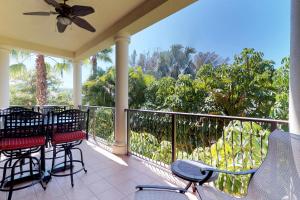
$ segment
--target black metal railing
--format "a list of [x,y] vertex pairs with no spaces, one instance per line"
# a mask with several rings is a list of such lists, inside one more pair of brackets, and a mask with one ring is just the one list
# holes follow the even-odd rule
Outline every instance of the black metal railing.
[[[201,114],[170,112],[129,109],[128,109],[127,111],[128,129],[128,141],[129,153],[143,158],[150,159],[155,162],[164,166],[168,165],[176,159],[188,159],[199,160],[216,167],[223,169],[236,171],[257,168],[266,156],[268,137],[271,132],[276,129],[288,130],[288,121],[282,120],[263,119]],[[227,176],[220,176],[218,180],[215,184],[219,189],[236,194],[245,194],[249,177],[241,177],[235,178]]]
[[115,108],[111,107],[95,106],[82,106],[83,109],[88,109],[90,110],[90,114],[89,133],[95,138],[96,138],[105,144],[110,146],[113,144],[114,140],[114,125],[115,119],[114,121],[115,112]]

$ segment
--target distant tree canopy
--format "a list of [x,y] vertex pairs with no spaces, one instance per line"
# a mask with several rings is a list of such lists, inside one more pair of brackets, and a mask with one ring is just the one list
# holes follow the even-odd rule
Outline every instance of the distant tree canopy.
[[[246,48],[234,57],[232,62],[230,63],[228,58],[224,59],[214,52],[209,52],[205,53],[199,52],[192,48],[179,45],[172,45],[168,51],[157,51],[151,54],[149,53],[137,55],[136,51],[130,56],[129,83],[129,106],[132,108],[144,108],[149,109],[207,113],[227,115],[259,117],[268,118],[287,119],[288,107],[288,82],[289,62],[289,58],[284,58],[280,67],[276,69],[274,61],[265,59],[263,53],[255,51],[254,49]],[[109,68],[108,70],[91,79],[84,83],[83,90],[84,98],[83,100],[84,104],[104,106],[114,106],[115,88],[115,68]]]
[[[10,89],[10,105],[32,106],[37,105],[36,92],[36,74],[34,70],[28,70],[24,69],[21,76],[15,78],[11,78]],[[58,105],[72,105],[72,92],[68,90],[63,89],[59,89],[59,87],[62,83],[62,81],[55,71],[48,68],[47,77],[47,83],[48,87],[47,94],[47,104]]]

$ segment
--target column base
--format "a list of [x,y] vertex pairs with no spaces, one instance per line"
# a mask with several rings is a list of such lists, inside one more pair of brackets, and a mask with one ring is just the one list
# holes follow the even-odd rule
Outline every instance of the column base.
[[122,144],[114,143],[112,149],[113,154],[122,155],[126,155],[128,153],[127,150],[127,144]]

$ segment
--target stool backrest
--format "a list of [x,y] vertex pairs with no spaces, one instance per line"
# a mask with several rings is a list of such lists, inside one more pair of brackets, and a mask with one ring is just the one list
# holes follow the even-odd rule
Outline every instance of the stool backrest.
[[80,131],[84,131],[88,134],[89,114],[89,110],[85,111],[80,110],[76,109],[72,109],[70,110],[66,110],[62,112],[54,114],[53,115],[52,119],[52,123],[56,133],[62,133]]
[[45,135],[45,129],[46,125],[45,123],[44,116],[40,113],[32,111],[21,111],[17,112],[13,112],[4,116],[4,128],[0,137],[3,138],[17,138],[24,137],[41,136]]
[[0,115],[2,116],[7,115],[14,112],[27,111],[33,111],[33,109],[25,108],[26,107],[13,106],[15,107],[11,107],[1,110],[1,111]]
[[47,115],[47,114],[52,112],[57,113],[61,112],[66,110],[66,106],[43,106],[45,107],[41,107],[40,110],[42,114]]

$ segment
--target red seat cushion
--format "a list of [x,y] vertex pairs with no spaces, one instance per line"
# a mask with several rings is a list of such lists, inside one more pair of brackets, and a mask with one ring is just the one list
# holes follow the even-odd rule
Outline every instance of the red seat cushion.
[[53,136],[52,143],[54,144],[58,144],[70,142],[81,140],[87,139],[86,138],[86,132],[82,131],[76,131],[74,132],[59,133],[55,133]]
[[5,138],[0,140],[0,150],[10,150],[23,149],[36,147],[40,146],[45,145],[45,140],[46,142],[45,136],[34,136],[34,137],[16,138]]

